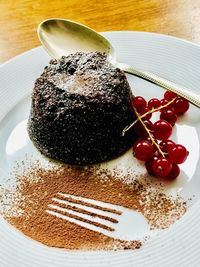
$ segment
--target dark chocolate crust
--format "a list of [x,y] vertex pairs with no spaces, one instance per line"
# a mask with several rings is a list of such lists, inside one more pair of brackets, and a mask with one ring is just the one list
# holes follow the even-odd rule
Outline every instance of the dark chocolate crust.
[[111,159],[119,155],[129,148],[133,143],[136,137],[132,129],[124,136],[122,136],[122,131],[124,127],[132,123],[135,117],[130,104],[131,91],[124,72],[119,69],[115,68],[106,60],[106,56],[98,52],[94,53],[77,53],[64,57],[59,60],[51,60],[40,77],[36,80],[32,96],[32,105],[28,125],[28,130],[30,138],[41,153],[51,158],[59,160],[69,164],[80,165],[92,164],[97,163]]

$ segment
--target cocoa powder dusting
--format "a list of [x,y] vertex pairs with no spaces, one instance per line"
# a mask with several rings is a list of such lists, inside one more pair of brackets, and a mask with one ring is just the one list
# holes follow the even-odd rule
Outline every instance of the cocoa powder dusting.
[[[138,240],[128,242],[114,239],[53,216],[46,212],[48,204],[52,203],[52,199],[59,192],[88,198],[119,205],[141,212],[146,218],[152,229],[163,229],[167,228],[182,216],[186,210],[186,203],[179,197],[174,198],[167,196],[159,189],[155,189],[150,182],[138,178],[127,184],[124,179],[130,180],[130,173],[125,176],[120,178],[120,174],[114,176],[107,170],[100,170],[96,167],[77,167],[61,166],[51,169],[47,169],[40,167],[37,163],[24,171],[23,175],[15,172],[17,187],[14,194],[8,194],[1,199],[0,193],[0,212],[8,222],[14,226],[27,236],[48,246],[68,249],[99,250],[132,249],[138,248],[142,245],[142,241]],[[4,209],[6,203],[8,208]]]

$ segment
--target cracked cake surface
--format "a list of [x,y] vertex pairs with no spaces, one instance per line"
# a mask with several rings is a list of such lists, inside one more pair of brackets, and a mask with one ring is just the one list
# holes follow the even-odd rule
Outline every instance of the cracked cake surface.
[[30,138],[41,153],[51,158],[59,160],[69,164],[80,165],[93,164],[114,158],[126,151],[133,143],[136,138],[133,128],[122,137],[122,130],[128,125],[133,122],[135,116],[131,108],[131,90],[125,75],[123,71],[112,66],[107,60],[104,54],[97,52],[86,53],[78,52],[65,57],[63,57],[58,60],[51,60],[48,66],[45,67],[44,71],[36,81],[33,89],[31,110],[28,125],[28,130]]

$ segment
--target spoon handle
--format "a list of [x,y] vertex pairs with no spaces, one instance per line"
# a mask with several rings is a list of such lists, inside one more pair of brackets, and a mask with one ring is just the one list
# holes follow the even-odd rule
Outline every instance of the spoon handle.
[[144,71],[139,70],[132,67],[126,64],[122,63],[117,63],[117,67],[121,69],[130,74],[132,74],[139,77],[151,82],[164,88],[175,93],[180,96],[186,99],[191,103],[197,107],[200,108],[200,95],[196,93],[191,91],[188,89],[184,87],[174,83],[170,81],[160,77],[152,73]]

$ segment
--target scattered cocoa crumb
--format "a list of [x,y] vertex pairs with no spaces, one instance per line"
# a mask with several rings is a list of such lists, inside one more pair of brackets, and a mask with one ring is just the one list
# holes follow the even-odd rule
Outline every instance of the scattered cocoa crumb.
[[152,229],[163,229],[167,228],[182,216],[186,211],[186,203],[179,197],[173,198],[164,194],[162,187],[156,187],[152,185],[150,180],[138,179],[132,179],[132,183],[123,182],[123,180],[130,180],[131,173],[120,178],[120,173],[113,176],[109,170],[101,170],[96,167],[79,167],[61,166],[50,169],[42,167],[38,163],[28,168],[24,168],[23,172],[15,171],[16,187],[11,193],[0,193],[0,212],[8,222],[14,226],[27,236],[48,246],[69,249],[100,250],[135,249],[142,245],[142,240],[129,241],[131,242],[117,240],[53,216],[45,212],[52,199],[59,192],[88,198],[119,205],[141,212],[146,218],[149,224]]

